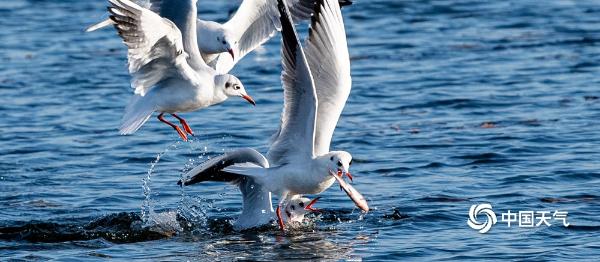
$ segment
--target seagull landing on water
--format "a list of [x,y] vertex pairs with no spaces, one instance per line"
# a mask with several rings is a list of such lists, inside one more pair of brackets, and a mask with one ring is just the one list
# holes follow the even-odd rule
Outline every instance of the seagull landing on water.
[[[279,21],[279,12],[271,0],[244,0],[231,19],[223,24],[199,19],[196,19],[198,48],[205,62],[219,73],[223,74],[229,72],[239,60],[271,38],[281,27]],[[314,0],[286,0],[290,9],[293,20],[297,22],[310,18],[314,4]],[[170,0],[150,0],[146,7],[159,15]],[[111,18],[86,28],[88,33],[115,23]],[[341,6],[353,4],[348,0],[338,0]]]
[[[252,149],[242,149],[231,152],[221,161],[210,161],[203,165],[205,172],[190,172],[191,178],[183,183],[188,184],[210,177],[210,172],[214,172],[216,179],[237,179],[248,182],[251,186],[241,189],[244,194],[250,195],[257,191],[259,195],[271,192],[280,196],[276,212],[281,230],[285,229],[281,208],[291,199],[303,194],[318,194],[327,189],[336,181],[357,206],[365,212],[369,210],[367,202],[361,194],[343,180],[342,176],[349,173],[352,157],[347,151],[330,151],[331,138],[351,89],[350,64],[343,21],[337,0],[317,0],[305,51],[301,46],[284,2],[278,0],[278,7],[281,14],[282,36],[282,83],[284,91],[284,107],[280,127],[268,152],[266,157]],[[270,205],[270,197],[263,204]]]
[[280,221],[273,210],[271,193],[265,190],[263,186],[256,183],[254,178],[226,172],[221,169],[235,163],[243,163],[248,166],[268,168],[268,161],[259,153],[252,149],[240,149],[233,152],[227,153],[214,158],[191,170],[185,175],[188,179],[177,183],[186,186],[206,181],[227,182],[237,185],[242,193],[243,201],[243,206],[241,214],[234,223],[235,230],[242,230],[261,226],[270,223],[275,219],[286,225],[303,221],[305,215],[311,212],[318,211],[312,206],[318,201],[319,197],[312,200],[298,195],[291,197],[284,205]]
[[[160,15],[127,0],[108,0],[112,4],[108,9],[111,14],[110,18],[128,49],[128,57],[129,71],[133,78],[131,84],[135,91],[125,111],[120,129],[121,134],[132,134],[146,122],[153,112],[159,112],[158,119],[175,129],[183,141],[187,140],[187,134],[193,135],[193,131],[184,119],[175,113],[193,111],[223,102],[230,97],[240,97],[255,105],[254,100],[247,94],[243,85],[237,77],[227,74],[219,74],[205,63],[198,50],[196,31],[196,0],[180,0],[162,1],[164,6],[160,6]],[[164,119],[164,113],[169,113],[181,122],[183,130],[178,126]]]

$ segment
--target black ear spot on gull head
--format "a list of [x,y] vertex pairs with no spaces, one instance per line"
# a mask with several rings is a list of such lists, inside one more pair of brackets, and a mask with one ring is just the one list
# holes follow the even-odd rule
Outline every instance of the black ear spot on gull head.
[[294,210],[295,210],[295,205],[291,205],[291,209]]
[[330,160],[333,161],[334,157],[332,156],[331,155]]

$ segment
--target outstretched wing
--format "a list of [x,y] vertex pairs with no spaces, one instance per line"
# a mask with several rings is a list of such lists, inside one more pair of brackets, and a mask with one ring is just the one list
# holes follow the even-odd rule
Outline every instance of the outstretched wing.
[[168,19],[174,23],[181,32],[184,49],[189,55],[187,60],[190,66],[196,70],[213,70],[207,66],[202,57],[198,48],[197,30],[197,26],[196,22],[197,18],[197,0],[151,0],[151,9],[162,17]]
[[222,169],[235,165],[241,165],[253,168],[268,168],[269,164],[265,158],[259,153],[253,149],[245,148],[230,152],[214,158],[193,169],[186,174],[187,180],[177,182],[180,185],[189,185],[205,181],[230,182],[238,185],[243,197],[243,209],[241,214],[234,224],[235,229],[244,229],[262,225],[267,223],[271,220],[273,212],[271,198],[271,193],[264,189],[262,185],[256,182],[255,178],[225,171]]
[[[85,32],[91,32],[116,24],[109,18],[86,28]],[[146,0],[142,1],[138,1],[134,0],[133,2],[139,5],[144,8],[150,9],[150,10],[154,11],[151,6],[151,5],[150,1]],[[156,0],[159,1],[161,0]]]
[[242,148],[219,156],[211,159],[189,171],[186,175],[186,179],[178,182],[179,185],[190,185],[206,181],[228,182],[232,182],[234,183],[244,177],[241,175],[224,171],[225,168],[236,165],[250,164],[256,167],[267,168],[269,167],[269,163],[262,154],[253,149],[247,148]]
[[223,24],[224,29],[231,34],[231,36],[237,43],[233,48],[235,59],[227,54],[220,54],[213,63],[216,70],[220,73],[226,73],[232,69],[236,63],[249,53],[271,38],[280,27],[279,14],[276,7],[271,0],[244,0],[234,15],[230,20]]
[[344,25],[338,2],[334,0],[317,0],[314,13],[309,31],[309,36],[306,42],[306,56],[315,82],[318,104],[317,118],[315,136],[315,154],[320,155],[328,153],[333,133],[351,90],[350,62]]
[[282,0],[278,0],[278,7],[281,14],[282,36],[282,47],[281,52],[283,69],[281,78],[284,91],[284,106],[279,130],[267,156],[272,166],[279,165],[299,159],[311,159],[314,155],[313,150],[316,112],[317,108],[317,98],[312,76],[305,56],[285,4]]
[[[301,21],[309,19],[312,15],[315,7],[316,1],[312,0],[286,0],[289,8],[290,14],[292,17],[295,24]],[[351,5],[353,2],[349,0],[338,0],[339,7]]]
[[[274,36],[277,31],[281,30],[280,14],[277,8],[271,0],[244,0],[232,18],[224,24],[225,30],[233,33],[233,38],[237,41],[237,45],[234,50],[235,56],[235,60],[227,54],[220,54],[214,63],[215,69],[220,73],[226,73],[230,71],[239,60]],[[310,18],[314,5],[314,0],[284,0],[289,8],[289,13],[293,22],[296,23]],[[338,0],[342,3],[351,4],[351,2],[346,0]]]
[[135,93],[143,96],[157,83],[169,77],[178,76],[197,82],[198,77],[186,61],[187,54],[184,50],[181,33],[175,24],[151,11],[140,6],[128,0],[108,0],[112,4],[108,9],[111,14],[110,19],[115,23],[115,27],[128,49],[128,57],[129,71],[132,76],[132,85]]

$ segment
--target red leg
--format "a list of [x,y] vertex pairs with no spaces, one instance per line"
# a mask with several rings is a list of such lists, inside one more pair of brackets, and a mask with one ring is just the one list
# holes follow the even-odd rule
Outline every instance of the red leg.
[[160,113],[157,118],[162,122],[165,123],[175,129],[183,140],[186,141],[187,141],[187,137],[185,133],[177,126],[164,119],[163,116],[164,113]]
[[278,223],[282,232],[284,232],[284,225],[281,215],[281,209],[279,204],[276,210],[276,214],[278,219]]
[[170,114],[173,116],[178,119],[186,132],[191,135],[194,136],[194,134],[192,130],[185,120],[177,115],[175,114]]

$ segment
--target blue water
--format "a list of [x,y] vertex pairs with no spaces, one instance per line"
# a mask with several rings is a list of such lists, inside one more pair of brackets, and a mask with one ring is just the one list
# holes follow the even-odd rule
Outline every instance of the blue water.
[[[198,135],[191,143],[179,142],[175,132],[153,118],[133,136],[119,136],[117,129],[123,109],[132,92],[126,68],[125,49],[111,29],[85,35],[84,27],[104,18],[105,1],[2,0],[0,10],[0,260],[100,260],[108,258],[119,260],[270,260],[286,258],[348,260],[457,260],[462,259],[595,260],[600,254],[600,1],[484,1],[456,0],[440,1],[358,0],[344,12],[352,63],[353,89],[333,139],[333,148],[353,153],[354,186],[366,196],[372,210],[363,217],[344,194],[332,186],[317,205],[324,212],[311,216],[306,226],[283,235],[274,226],[251,232],[232,232],[229,220],[235,219],[241,206],[236,187],[215,183],[186,187],[184,191],[175,184],[184,170],[218,154],[241,147],[253,147],[266,153],[269,136],[276,130],[282,106],[278,39],[271,40],[261,52],[249,56],[234,70],[257,101],[255,109],[240,99],[184,115]],[[500,222],[502,211],[568,211],[569,228],[553,220],[552,225],[526,228]],[[470,206],[490,202],[499,221],[484,235],[466,225]],[[200,1],[200,15],[206,19],[225,20],[238,1]]]

